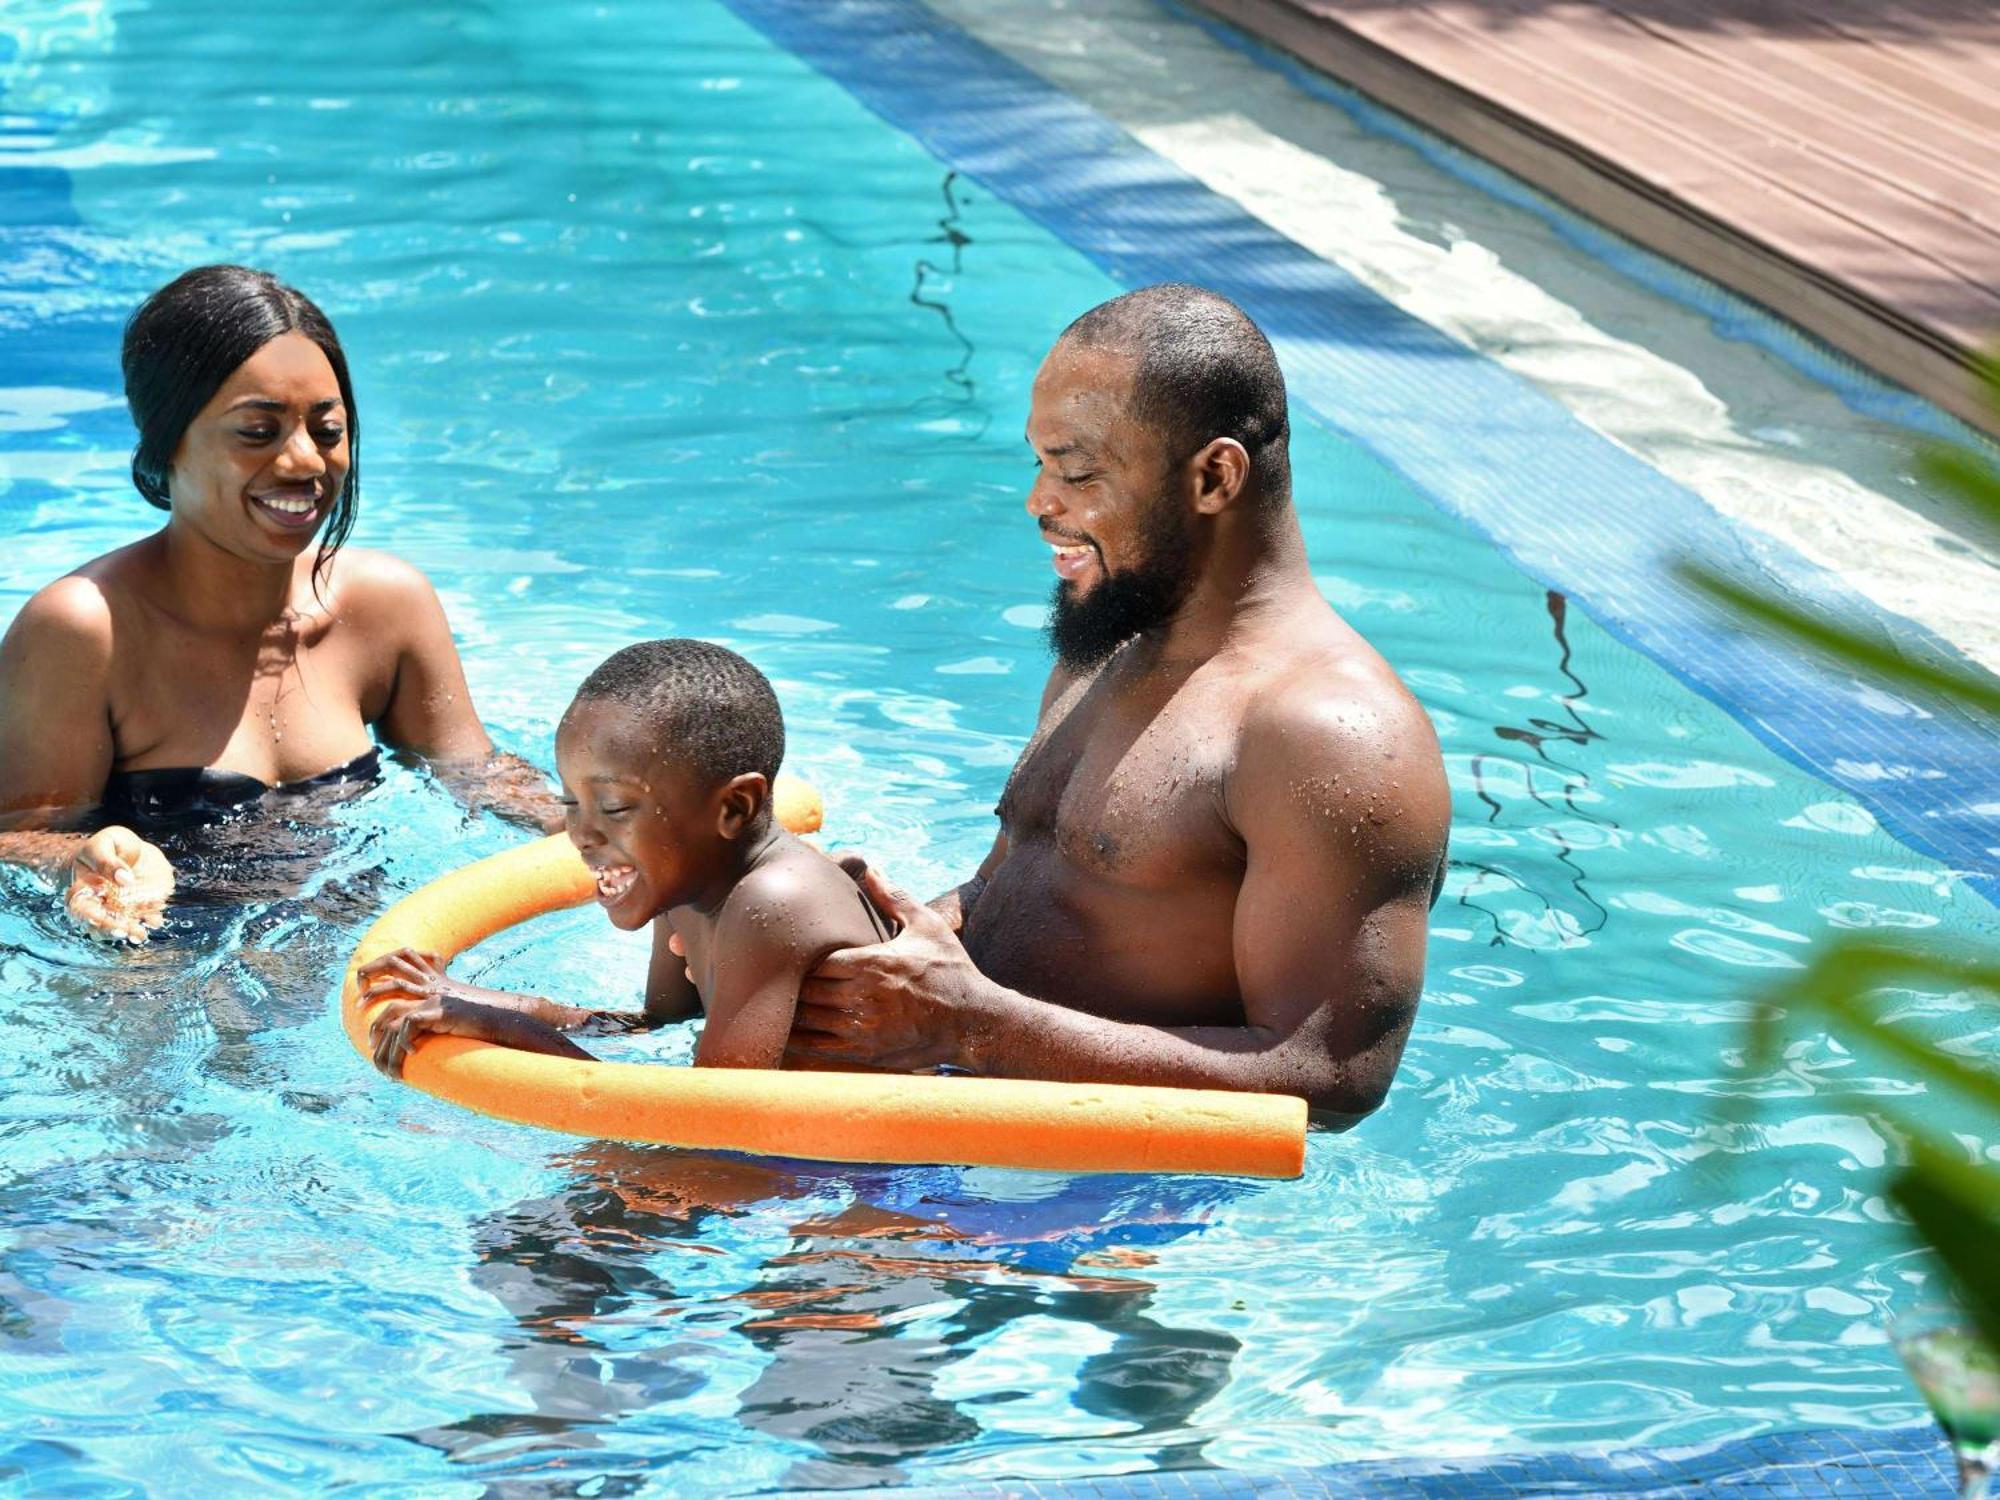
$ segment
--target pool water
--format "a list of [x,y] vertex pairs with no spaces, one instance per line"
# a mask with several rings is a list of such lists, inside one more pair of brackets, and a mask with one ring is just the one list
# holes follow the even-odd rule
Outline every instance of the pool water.
[[[1353,1134],[1314,1137],[1298,1183],[819,1167],[564,1140],[475,1118],[377,1079],[347,1046],[330,1001],[353,940],[388,900],[517,837],[399,764],[372,791],[236,833],[187,869],[191,895],[161,943],[125,954],[79,939],[34,880],[0,870],[0,1473],[77,1495],[373,1483],[398,1494],[711,1492],[1222,1467],[1255,1471],[1375,1455],[1698,1443],[1799,1426],[1894,1426],[1924,1415],[1881,1327],[1927,1280],[1880,1194],[1896,1150],[1836,1090],[1904,1091],[1888,1068],[1808,1037],[1761,1074],[1740,1067],[1754,997],[1824,936],[1861,927],[1993,936],[1994,909],[1531,578],[1333,427],[1300,410],[1294,458],[1308,546],[1325,595],[1399,666],[1438,724],[1455,790],[1454,865],[1434,918],[1425,1006],[1389,1104]],[[700,634],[744,650],[779,684],[796,770],[826,797],[829,847],[863,847],[911,887],[943,888],[979,860],[1044,674],[1045,553],[1024,510],[1026,390],[1053,334],[1118,284],[714,3],[283,8],[251,25],[214,0],[104,6],[25,0],[0,19],[0,175],[0,625],[43,582],[153,524],[130,485],[115,349],[135,301],[186,265],[227,258],[267,266],[316,295],[338,324],[357,378],[364,501],[355,541],[409,557],[438,583],[495,736],[544,765],[572,685],[609,650],[641,636]],[[585,911],[512,932],[459,965],[484,981],[610,1004],[638,996],[644,951]],[[1957,1048],[1995,1043],[1968,996],[1908,991],[1897,1009]],[[673,1033],[624,1050],[684,1062],[690,1039]]]

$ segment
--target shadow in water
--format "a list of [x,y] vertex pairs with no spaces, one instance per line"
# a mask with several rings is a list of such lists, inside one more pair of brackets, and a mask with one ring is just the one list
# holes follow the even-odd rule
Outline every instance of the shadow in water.
[[957,323],[949,298],[964,270],[964,251],[974,242],[962,226],[963,210],[969,199],[962,197],[956,170],[944,176],[940,189],[946,212],[936,221],[939,232],[926,242],[946,246],[950,263],[941,266],[927,256],[917,259],[909,302],[938,314],[947,333],[962,352],[956,363],[941,373],[952,392],[940,402],[934,397],[919,401],[911,410],[920,411],[942,404],[944,409],[976,416],[977,424],[971,435],[975,438],[984,434],[991,417],[978,400],[977,385],[969,370],[977,351],[974,344]]
[[[1198,1233],[1211,1209],[1247,1186],[1215,1179],[1075,1178],[1035,1201],[1007,1202],[973,1191],[974,1174],[944,1168],[860,1169],[598,1144],[563,1161],[572,1181],[551,1196],[522,1203],[475,1226],[473,1282],[506,1308],[518,1331],[504,1342],[510,1377],[529,1410],[479,1412],[404,1436],[479,1471],[496,1496],[531,1480],[540,1495],[553,1480],[618,1495],[661,1460],[632,1450],[622,1435],[670,1426],[715,1379],[722,1332],[747,1342],[763,1365],[739,1396],[735,1420],[794,1456],[781,1482],[788,1488],[893,1484],[912,1462],[980,1439],[979,1409],[1049,1396],[1046,1389],[988,1391],[961,1403],[938,1394],[945,1375],[982,1345],[1027,1318],[1051,1318],[1098,1330],[1110,1343],[1081,1362],[1068,1403],[1122,1436],[1157,1434],[1150,1461],[1165,1469],[1203,1466],[1190,1418],[1226,1385],[1238,1341],[1216,1330],[1173,1326],[1153,1316],[1155,1286],[1133,1273],[1151,1261],[1144,1248]],[[731,1219],[786,1213],[792,1204],[804,1215],[785,1230],[786,1249],[755,1264],[728,1290],[712,1287]],[[690,1452],[742,1437],[704,1431],[694,1415],[684,1422]]]
[[[1596,828],[1616,829],[1619,825],[1578,805],[1577,797],[1591,787],[1588,772],[1552,753],[1552,747],[1582,747],[1605,737],[1585,719],[1581,707],[1590,690],[1572,667],[1572,649],[1567,638],[1567,599],[1560,591],[1548,590],[1545,601],[1559,655],[1557,670],[1571,688],[1556,695],[1562,718],[1530,717],[1525,725],[1495,725],[1493,734],[1504,743],[1524,747],[1535,759],[1525,762],[1506,757],[1507,769],[1520,771],[1527,798],[1544,810],[1563,813]],[[1492,921],[1491,946],[1506,946],[1510,940],[1497,915],[1470,898],[1491,885],[1536,895],[1552,922],[1561,910],[1554,899],[1535,892],[1522,875],[1496,864],[1454,859],[1452,865],[1475,873],[1458,894],[1457,904]],[[1556,847],[1555,858],[1569,871],[1568,886],[1589,917],[1574,921],[1575,936],[1586,937],[1601,930],[1610,915],[1586,887],[1586,873],[1577,857],[1580,852],[1558,821],[1540,825],[1541,834]],[[1475,796],[1489,809],[1487,823],[1497,823],[1507,808],[1490,784],[1491,757],[1475,754],[1469,760]]]

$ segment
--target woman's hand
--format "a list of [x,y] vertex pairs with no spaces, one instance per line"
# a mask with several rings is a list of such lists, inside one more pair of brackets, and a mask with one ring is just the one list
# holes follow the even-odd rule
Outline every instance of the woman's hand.
[[91,836],[72,858],[65,904],[72,917],[99,936],[142,944],[164,921],[164,909],[176,886],[172,865],[162,851],[127,828],[113,825]]

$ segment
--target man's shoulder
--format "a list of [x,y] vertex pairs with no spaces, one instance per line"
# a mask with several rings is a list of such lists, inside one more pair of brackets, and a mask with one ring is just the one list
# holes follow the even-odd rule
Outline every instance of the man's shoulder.
[[1429,717],[1391,666],[1370,643],[1328,610],[1324,621],[1313,620],[1269,643],[1245,673],[1246,699],[1241,731],[1244,745],[1295,746],[1311,754],[1422,754],[1436,760],[1439,748]]
[[1303,812],[1322,812],[1332,826],[1360,810],[1361,821],[1395,828],[1395,838],[1424,848],[1443,839],[1449,820],[1450,795],[1437,734],[1425,710],[1379,654],[1351,632],[1302,644],[1260,678],[1245,707],[1227,799],[1232,811],[1249,817],[1256,807],[1291,818]]

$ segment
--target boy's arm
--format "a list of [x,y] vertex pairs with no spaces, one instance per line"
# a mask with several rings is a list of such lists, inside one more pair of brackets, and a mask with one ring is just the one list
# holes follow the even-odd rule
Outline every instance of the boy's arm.
[[455,1001],[523,1014],[558,1030],[576,1029],[600,1013],[533,995],[500,991],[472,985],[449,976],[439,954],[404,947],[379,956],[357,969],[357,983],[363,1005],[398,995],[413,1000]]
[[449,996],[432,996],[421,1000],[392,1000],[374,1019],[370,1027],[373,1061],[380,1071],[399,1079],[414,1041],[431,1033],[461,1036],[516,1049],[589,1061],[591,1055],[570,1041],[551,1025],[521,1011],[486,1006]]
[[[438,954],[403,948],[373,959],[356,972],[363,1004],[399,995],[416,1000],[452,1000],[517,1013],[556,1030],[592,1035],[613,1035],[651,1029],[695,1013],[699,1003],[681,965],[680,982],[687,989],[688,1004],[674,1010],[672,994],[656,1001],[657,984],[650,975],[645,1008],[639,1013],[574,1006],[539,996],[495,990],[466,983],[450,976]],[[665,938],[656,931],[653,969],[657,975],[665,948]]]
[[846,877],[829,866],[823,873],[831,879],[809,879],[795,866],[756,870],[732,892],[717,923],[714,992],[707,996],[707,1018],[693,1059],[697,1066],[779,1068],[791,1028],[801,982],[825,954],[858,938],[872,940],[872,926],[855,901],[855,890]]
[[698,1015],[701,1011],[701,998],[688,973],[685,958],[674,946],[674,931],[668,916],[663,914],[652,922],[652,954],[648,972],[642,1016],[644,1026],[649,1029]]

